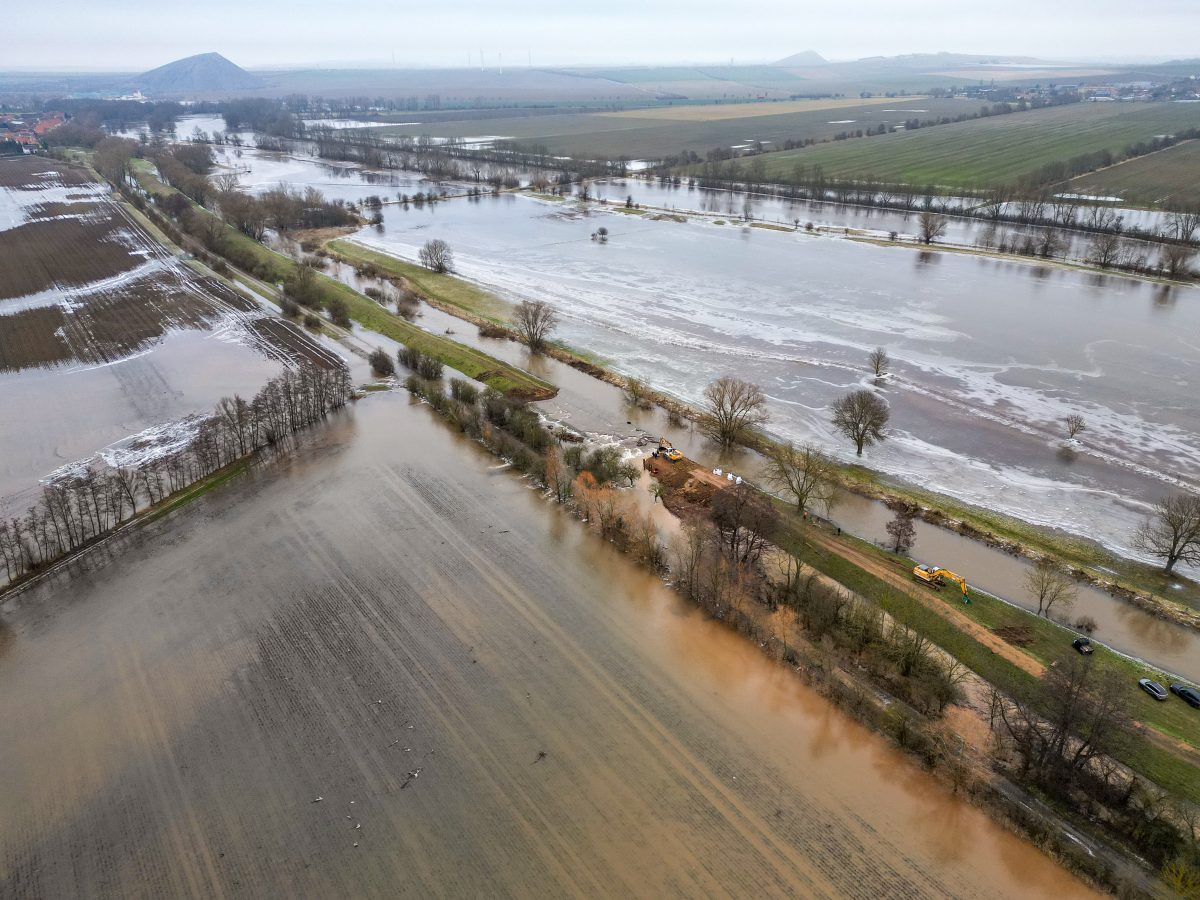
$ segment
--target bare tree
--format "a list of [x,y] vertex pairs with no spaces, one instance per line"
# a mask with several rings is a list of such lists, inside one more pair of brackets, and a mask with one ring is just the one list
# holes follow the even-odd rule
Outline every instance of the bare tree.
[[944,236],[947,229],[948,221],[945,216],[927,210],[920,213],[918,220],[921,241],[928,246],[937,239]]
[[1200,209],[1190,209],[1179,207],[1170,211],[1167,217],[1166,224],[1163,230],[1165,235],[1173,239],[1189,243],[1193,241],[1200,226]]
[[1184,493],[1164,497],[1155,504],[1153,518],[1146,520],[1134,533],[1133,544],[1136,548],[1164,560],[1164,574],[1170,574],[1177,563],[1181,561],[1190,565],[1200,564],[1200,496]]
[[904,503],[895,508],[895,517],[885,526],[891,540],[893,553],[907,553],[911,548],[915,540],[915,531],[914,520],[918,510],[913,504]]
[[753,429],[766,423],[769,417],[766,407],[766,397],[757,385],[728,376],[724,376],[711,383],[705,390],[706,410],[700,421],[701,430],[724,449],[728,449],[749,435]]
[[1065,426],[1068,439],[1073,439],[1080,433],[1086,429],[1086,423],[1083,417],[1078,414],[1069,414],[1065,420]]
[[1070,607],[1074,602],[1077,595],[1073,583],[1067,574],[1052,560],[1042,559],[1026,573],[1024,581],[1027,592],[1038,604],[1037,615],[1049,617],[1053,606]]
[[869,390],[859,389],[843,396],[833,403],[832,425],[855,444],[858,457],[862,455],[864,449],[886,439],[886,427],[890,418],[890,412],[885,402]]
[[1109,268],[1115,265],[1119,260],[1122,247],[1122,238],[1117,232],[1101,232],[1094,235],[1091,239],[1085,260],[1102,268]]
[[871,367],[875,375],[879,377],[885,374],[890,363],[890,358],[884,347],[880,346],[874,349],[870,354],[868,360]]
[[1190,266],[1196,252],[1194,248],[1183,244],[1165,244],[1162,249],[1162,266],[1169,278],[1181,280],[1190,275]]
[[431,239],[424,244],[419,252],[420,261],[425,267],[437,273],[442,274],[450,272],[453,266],[453,253],[448,243],[440,239]]
[[791,494],[795,499],[798,513],[804,513],[812,503],[823,503],[828,508],[833,499],[835,490],[833,460],[809,443],[799,448],[790,443],[771,446],[766,455],[765,480],[774,486]]
[[1022,772],[1041,784],[1061,790],[1066,789],[1099,758],[1112,754],[1129,738],[1131,727],[1127,712],[1127,684],[1119,671],[1094,665],[1086,657],[1070,654],[1057,660],[1047,668],[1033,697],[1012,701],[1001,698],[993,703],[993,719],[996,733],[1002,738],[1007,738],[1021,757]]
[[559,319],[552,306],[544,301],[523,301],[516,307],[512,325],[533,351],[540,352],[545,348],[548,338],[558,324]]
[[723,543],[731,561],[742,564],[749,564],[758,560],[779,522],[779,515],[771,501],[764,494],[745,484],[725,488],[717,492],[712,501],[711,516],[721,535]]

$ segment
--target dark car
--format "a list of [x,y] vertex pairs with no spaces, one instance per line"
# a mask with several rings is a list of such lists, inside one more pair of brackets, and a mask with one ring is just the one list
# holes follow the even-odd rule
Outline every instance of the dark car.
[[1175,683],[1170,685],[1170,691],[1179,697],[1186,703],[1194,708],[1200,708],[1200,692],[1190,686],[1178,683]]
[[1090,655],[1095,651],[1089,639],[1085,637],[1079,637],[1074,640],[1072,644],[1073,648],[1082,655]]
[[1164,701],[1168,699],[1169,695],[1166,689],[1161,685],[1147,678],[1143,678],[1138,681],[1138,685],[1155,699],[1159,701]]

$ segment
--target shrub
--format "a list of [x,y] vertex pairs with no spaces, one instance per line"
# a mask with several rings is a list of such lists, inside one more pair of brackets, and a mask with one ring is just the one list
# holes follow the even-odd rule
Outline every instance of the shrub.
[[301,311],[299,305],[293,300],[285,296],[281,301],[280,305],[282,314],[289,318],[295,318],[299,316]]
[[345,301],[339,297],[334,297],[327,302],[326,307],[331,321],[336,325],[343,328],[351,328],[351,322],[348,307]]
[[481,323],[478,327],[478,333],[480,337],[489,338],[503,338],[508,337],[508,330],[502,326],[491,323]]
[[382,348],[378,348],[370,354],[369,359],[373,372],[379,376],[392,376],[395,372],[395,365],[389,353]]
[[431,356],[422,353],[417,368],[417,373],[423,378],[430,381],[441,380],[443,373],[443,365],[441,361]]
[[417,374],[421,378],[428,381],[436,381],[442,378],[443,370],[443,365],[441,361],[414,348],[406,346],[398,350],[397,357],[400,363]]
[[304,317],[304,325],[308,328],[314,330],[319,330],[323,323],[320,317],[313,313],[307,313]]
[[451,394],[454,398],[462,403],[474,406],[479,396],[479,391],[477,387],[470,383],[461,379],[454,378],[450,382],[450,386]]

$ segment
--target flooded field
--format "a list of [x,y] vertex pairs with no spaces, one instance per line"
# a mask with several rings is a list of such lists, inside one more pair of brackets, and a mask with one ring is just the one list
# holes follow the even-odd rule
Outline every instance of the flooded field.
[[0,512],[21,512],[40,489],[39,483],[61,468],[92,458],[137,463],[127,449],[135,443],[145,453],[160,452],[176,444],[189,429],[188,418],[209,412],[220,396],[250,394],[286,365],[335,363],[337,354],[264,312],[259,305],[172,256],[82,170],[41,157],[0,161],[0,399]]
[[0,781],[8,787],[0,831],[0,893],[6,896],[259,896],[529,895],[680,896],[712,895],[1074,897],[1087,892],[1039,853],[942,791],[928,776],[815,696],[741,638],[704,619],[474,447],[459,440],[402,395],[376,395],[308,438],[299,453],[121,540],[119,566],[95,557],[21,595],[0,614]]
[[[454,249],[458,271],[512,299],[539,297],[553,302],[563,317],[560,338],[611,360],[614,367],[696,403],[710,377],[731,371],[762,384],[772,403],[771,431],[782,437],[814,441],[848,459],[853,455],[828,423],[828,404],[844,391],[867,384],[866,355],[879,343],[890,351],[894,378],[883,389],[892,409],[892,440],[869,452],[865,462],[887,474],[1031,521],[1094,537],[1113,549],[1130,553],[1130,535],[1152,500],[1181,484],[1195,486],[1200,456],[1200,409],[1192,400],[1200,351],[1190,337],[1200,328],[1200,292],[1049,267],[954,254],[924,253],[703,221],[661,221],[510,196],[473,203],[453,202],[422,210],[387,209],[384,227],[356,235],[363,243],[410,260],[430,237],[445,238]],[[1063,418],[1079,412],[1088,424],[1077,448],[1064,449]],[[610,229],[607,244],[590,239],[601,225]]]

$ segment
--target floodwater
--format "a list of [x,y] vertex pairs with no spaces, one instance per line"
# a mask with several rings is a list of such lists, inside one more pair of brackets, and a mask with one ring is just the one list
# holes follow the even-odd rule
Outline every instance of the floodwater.
[[[473,325],[424,305],[415,323],[434,333],[452,333],[455,340],[477,348],[555,384],[560,389],[554,398],[537,403],[541,413],[553,422],[565,424],[582,433],[594,444],[615,443],[627,454],[643,453],[663,435],[692,459],[727,468],[754,482],[761,482],[761,457],[741,449],[723,453],[692,427],[673,428],[662,409],[640,410],[625,403],[621,390],[549,357],[530,353],[525,345],[503,339],[481,339]],[[1087,615],[1096,621],[1095,639],[1121,652],[1200,684],[1200,633],[1156,617],[1107,592],[1085,584],[1077,584],[1077,598],[1070,610],[1055,610],[1055,615],[1066,614],[1070,622]],[[913,557],[965,573],[970,584],[1016,605],[1037,611],[1024,583],[1030,562],[918,519]],[[832,520],[851,534],[882,544],[887,543],[886,524],[894,515],[882,503],[844,492],[833,511]],[[334,263],[327,272],[360,289],[365,285],[350,266]],[[662,529],[670,528],[675,521],[652,502],[648,507]],[[393,343],[372,333],[359,333],[365,343],[378,344],[394,353]],[[634,493],[644,508],[649,494],[641,494],[647,483]]]
[[[1200,292],[1029,264],[867,245],[834,238],[716,225],[708,221],[651,221],[606,211],[509,196],[419,210],[387,209],[383,228],[362,230],[360,241],[412,261],[431,237],[449,241],[460,273],[513,299],[536,297],[552,301],[563,317],[560,339],[611,360],[614,366],[695,404],[715,375],[731,373],[760,383],[771,400],[771,431],[785,438],[814,441],[848,460],[854,456],[829,425],[829,403],[849,389],[872,385],[865,369],[868,350],[882,344],[893,357],[892,379],[880,389],[892,408],[892,438],[866,455],[865,463],[889,475],[1030,521],[1094,537],[1112,549],[1131,554],[1130,535],[1154,499],[1180,485],[1196,486],[1200,462],[1200,407],[1194,401],[1200,364]],[[1088,424],[1077,449],[1064,449],[1063,418],[1080,412]],[[601,225],[610,229],[607,244],[590,239]]]
[[[13,247],[7,292],[0,291],[0,515],[19,515],[38,499],[42,482],[61,470],[89,461],[137,463],[127,450],[136,440],[143,458],[174,449],[189,437],[197,415],[208,415],[222,396],[252,396],[264,382],[299,360],[342,356],[328,345],[321,348],[293,329],[263,328],[267,311],[211,278],[203,278],[150,237],[98,184],[78,184],[79,171],[40,157],[0,162],[9,189],[0,187],[0,231]],[[52,242],[18,240],[31,225],[59,225],[84,221],[90,230],[58,232]],[[39,278],[15,278],[23,271],[33,271]]]
[[401,394],[376,395],[308,436],[299,452],[107,547],[120,561],[93,557],[22,594],[0,617],[7,638],[0,647],[0,783],[6,785],[0,822],[0,893],[8,897],[88,896],[705,895],[1075,897],[1088,891],[1044,856],[943,791],[931,778],[824,702],[746,641],[681,604],[672,593]]

